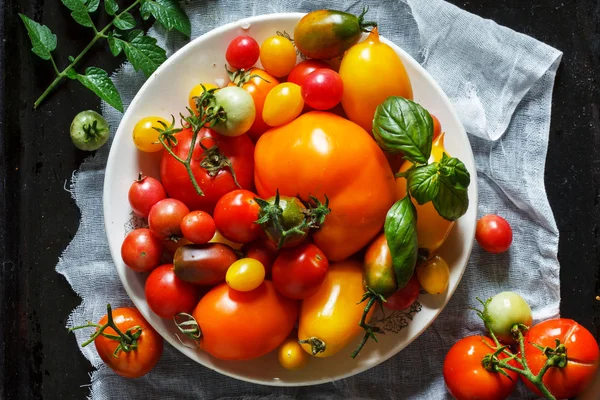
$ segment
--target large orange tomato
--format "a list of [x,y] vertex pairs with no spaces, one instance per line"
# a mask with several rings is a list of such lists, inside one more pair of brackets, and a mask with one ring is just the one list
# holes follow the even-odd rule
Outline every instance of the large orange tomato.
[[339,116],[326,112],[312,111],[285,125],[267,131],[259,140],[255,149],[255,184],[260,196],[266,198],[274,196],[278,188],[281,195],[296,196],[308,201],[310,194],[325,202],[325,194],[329,199],[331,212],[327,217],[324,224],[313,236],[314,242],[326,255],[330,261],[341,261],[361,249],[381,230],[387,212],[395,200],[394,176],[383,152],[369,134],[358,125]]
[[[448,221],[439,215],[432,202],[425,203],[424,205],[419,205],[413,198],[413,202],[417,211],[417,232],[419,248],[423,248],[428,250],[430,254],[434,253],[445,241],[454,225],[454,221]],[[441,160],[444,152],[448,153],[444,148],[444,132],[433,141],[429,162],[436,162]],[[406,178],[402,177],[396,179],[397,194],[397,198],[402,200],[406,195]],[[408,170],[413,164],[406,160],[400,169],[400,173]]]
[[198,323],[202,333],[200,345],[206,351],[216,358],[228,360],[246,360],[256,358],[268,353],[277,348],[289,335],[293,329],[297,319],[299,305],[297,301],[288,299],[280,295],[270,281],[264,281],[257,289],[245,292],[237,291],[231,288],[225,283],[215,287],[202,298],[193,312],[194,317]]

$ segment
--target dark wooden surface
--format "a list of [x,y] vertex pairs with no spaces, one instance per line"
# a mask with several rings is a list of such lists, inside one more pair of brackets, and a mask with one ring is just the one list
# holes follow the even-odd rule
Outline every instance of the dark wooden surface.
[[[55,54],[58,60],[66,60],[69,55],[76,55],[89,41],[89,32],[71,22],[68,11],[56,0],[4,0],[0,9],[0,96],[0,174],[2,185],[0,192],[0,342],[0,399],[83,399],[88,393],[90,365],[79,351],[73,338],[64,329],[67,316],[80,301],[63,277],[53,270],[59,257],[78,229],[79,211],[64,186],[86,155],[72,147],[67,129],[73,116],[84,108],[99,109],[99,101],[79,84],[66,83],[35,113],[30,106],[52,78],[50,67],[31,53],[27,37],[16,13],[21,12],[52,27],[58,37],[59,47]],[[594,299],[599,292],[600,212],[600,140],[598,75],[600,59],[599,2],[592,0],[567,1],[563,0],[483,0],[463,1],[451,0],[458,6],[539,39],[565,52],[559,71],[554,94],[550,144],[546,169],[546,187],[561,234],[559,252],[562,289],[561,311],[563,316],[576,319],[600,337],[600,302]],[[82,66],[97,65],[111,72],[122,60],[108,56],[108,51],[103,45],[95,48]]]

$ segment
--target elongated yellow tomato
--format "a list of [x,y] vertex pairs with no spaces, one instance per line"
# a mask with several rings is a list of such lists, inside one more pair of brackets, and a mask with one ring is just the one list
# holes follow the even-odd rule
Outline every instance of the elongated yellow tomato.
[[264,107],[262,111],[262,117],[266,124],[273,127],[282,125],[290,122],[300,115],[304,106],[304,101],[301,94],[300,86],[294,83],[286,82],[277,85],[267,95],[264,103]]
[[[445,241],[454,225],[454,221],[449,221],[441,217],[431,202],[419,206],[413,198],[413,202],[417,211],[417,231],[419,248],[424,248],[428,250],[430,254],[434,253]],[[441,160],[442,156],[444,152],[449,155],[444,148],[444,133],[441,133],[433,142],[429,163]],[[406,177],[396,178],[397,198],[400,199],[406,195]],[[400,173],[407,170],[413,165],[408,160],[400,167]]]
[[[358,324],[363,314],[364,304],[357,304],[361,299],[364,293],[362,278],[362,263],[352,260],[346,260],[330,266],[325,280],[317,293],[303,301],[300,314],[299,322],[298,339],[306,342],[301,344],[305,351],[317,357],[328,357],[333,355],[349,344],[356,336],[361,334],[364,330]],[[367,323],[372,314],[373,308],[366,319]]]
[[372,121],[377,106],[390,96],[401,96],[408,99],[413,99],[413,94],[410,79],[401,60],[395,51],[388,45],[380,42],[377,28],[374,28],[365,41],[359,43],[351,47],[344,56],[340,65],[339,72],[344,84],[344,90],[341,103],[348,118],[362,127],[368,132],[372,132]]

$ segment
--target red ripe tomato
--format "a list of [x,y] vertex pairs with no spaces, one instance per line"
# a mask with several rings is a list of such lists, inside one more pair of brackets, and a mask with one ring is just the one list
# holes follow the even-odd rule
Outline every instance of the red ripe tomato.
[[263,231],[261,226],[255,223],[259,218],[260,205],[254,200],[257,195],[247,190],[235,190],[228,193],[221,198],[215,207],[214,214],[214,218],[216,226],[220,233],[227,239],[237,243],[247,243],[256,240],[262,235]]
[[478,220],[476,227],[476,239],[480,246],[486,251],[490,253],[501,253],[507,250],[511,245],[513,236],[511,227],[505,219],[497,215],[487,215]]
[[[599,352],[598,345],[592,334],[585,328],[571,319],[554,319],[545,321],[534,326],[527,332],[525,339],[525,350],[526,360],[533,374],[537,374],[548,359],[535,345],[543,347],[555,348],[557,338],[566,348],[567,363],[565,367],[551,367],[545,374],[542,380],[544,384],[557,399],[564,399],[573,398],[582,393],[593,380],[599,365]],[[524,379],[525,385],[538,395],[542,395],[532,383]]]
[[430,114],[433,120],[433,140],[434,140],[440,135],[442,131],[440,122],[437,117],[436,117],[432,114]]
[[210,214],[200,210],[196,211],[192,211],[185,216],[181,222],[181,230],[184,237],[194,244],[201,244],[207,243],[214,237],[216,230],[216,226],[214,221]]
[[319,60],[312,59],[308,59],[297,64],[292,70],[288,76],[287,81],[294,83],[300,86],[304,84],[305,79],[309,74],[318,69],[332,69],[326,62]]
[[153,235],[149,229],[145,228],[140,228],[132,231],[126,236],[122,244],[121,251],[121,255],[124,262],[128,267],[138,272],[149,272],[160,264],[162,252],[162,244],[160,240]]
[[[201,197],[195,190],[185,167],[164,150],[161,166],[161,180],[169,196],[183,202],[192,210],[201,210],[212,214],[213,209],[218,200],[227,193],[238,188],[232,176],[232,169],[241,188],[251,190],[253,186],[254,160],[254,145],[247,135],[232,137],[223,136],[208,128],[202,128],[198,135],[191,162],[191,167],[196,180],[204,193]],[[185,129],[175,135],[178,141],[178,145],[173,147],[173,152],[181,158],[187,158],[193,132],[189,129]],[[205,160],[205,167],[200,165]],[[201,147],[200,142],[207,150]]]
[[302,96],[306,104],[315,109],[320,110],[327,110],[333,108],[341,101],[343,93],[343,83],[341,78],[338,73],[330,69],[317,69],[305,77],[301,90]]
[[238,36],[231,41],[226,51],[226,60],[230,66],[236,69],[247,69],[253,66],[258,60],[260,53],[260,48],[255,39],[249,36]]
[[149,230],[157,237],[163,239],[173,238],[177,239],[182,236],[181,225],[182,220],[189,212],[188,207],[182,202],[176,199],[167,198],[155,204],[150,211],[148,218]]
[[[494,352],[488,345],[494,345],[493,341],[487,337],[475,335],[464,338],[454,344],[446,356],[443,368],[443,374],[446,385],[452,396],[457,400],[474,400],[478,399],[495,400],[504,400],[514,391],[517,381],[517,373],[505,370],[508,377],[499,372],[488,371],[482,365],[482,361],[485,356]],[[500,360],[508,357],[504,354],[500,354]],[[512,360],[515,367],[519,366]]]
[[409,308],[417,299],[420,293],[420,286],[415,273],[413,275],[406,285],[387,298],[384,304],[385,307],[391,310],[403,310]]
[[251,258],[261,262],[265,269],[265,277],[270,278],[273,264],[278,254],[277,246],[269,240],[263,239],[259,239],[243,246],[242,250],[247,258]]
[[176,314],[182,312],[191,313],[197,304],[199,298],[200,288],[197,286],[182,280],[174,274],[173,264],[166,264],[158,267],[151,272],[146,281],[145,286],[145,292],[146,300],[151,310],[156,314],[163,318],[171,318]]
[[134,213],[142,217],[147,217],[153,205],[166,198],[166,193],[164,188],[161,183],[157,179],[150,177],[144,177],[140,174],[139,178],[131,186],[128,193],[128,199]]
[[162,241],[163,247],[163,249],[167,252],[172,255],[176,252],[177,249],[185,245],[193,243],[184,237],[172,237],[170,238],[165,239]]
[[202,330],[201,347],[216,358],[228,360],[246,360],[256,358],[266,354],[274,350],[286,339],[293,329],[298,317],[298,302],[285,298],[278,293],[270,281],[264,281],[257,289],[246,292],[242,292],[232,289],[225,283],[215,287],[202,298],[192,314]]
[[329,265],[328,260],[323,252],[316,246],[310,243],[307,243],[294,248],[283,249],[275,261],[272,268],[272,279],[276,289],[284,296],[293,299],[303,299],[309,297],[318,291],[325,278]]

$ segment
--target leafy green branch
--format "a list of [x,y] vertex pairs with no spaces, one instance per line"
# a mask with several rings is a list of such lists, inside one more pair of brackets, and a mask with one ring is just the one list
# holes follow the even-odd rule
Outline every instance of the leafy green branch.
[[152,16],[168,30],[176,30],[189,37],[192,33],[189,19],[176,0],[136,0],[121,12],[117,0],[104,0],[104,11],[114,18],[101,29],[96,27],[91,17],[99,8],[100,0],[60,0],[71,12],[71,17],[79,24],[92,30],[94,35],[88,45],[75,57],[69,56],[70,63],[63,69],[59,69],[52,53],[57,47],[57,38],[48,27],[32,20],[23,14],[19,14],[31,40],[32,52],[44,60],[50,61],[56,76],[54,80],[33,104],[36,110],[47,96],[66,78],[78,81],[117,110],[123,111],[123,105],[119,92],[104,70],[97,67],[88,67],[82,75],[74,69],[92,47],[101,39],[107,39],[112,55],[117,56],[123,52],[136,71],[142,71],[148,78],[166,59],[166,51],[156,44],[156,39],[146,36],[142,30],[133,30],[136,26],[136,20],[132,12],[139,9],[142,19],[147,20]]

